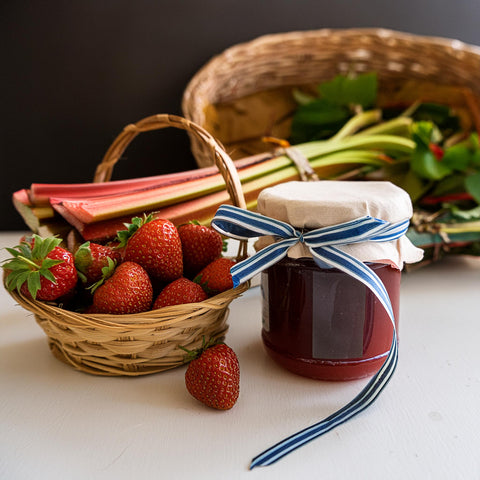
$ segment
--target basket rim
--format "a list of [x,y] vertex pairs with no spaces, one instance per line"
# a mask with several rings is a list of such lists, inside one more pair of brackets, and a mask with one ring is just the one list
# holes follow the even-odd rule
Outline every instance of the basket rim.
[[225,59],[232,59],[240,51],[244,51],[247,47],[254,48],[260,45],[278,44],[279,40],[290,41],[307,38],[323,38],[327,40],[348,39],[353,37],[366,36],[376,37],[384,41],[389,38],[411,43],[413,41],[424,45],[437,46],[448,49],[459,54],[466,53],[477,56],[480,62],[480,47],[457,39],[439,36],[432,36],[384,28],[362,27],[364,28],[329,28],[298,30],[265,34],[229,47],[211,57],[194,75],[187,84],[182,99],[182,110],[186,117],[189,118],[190,104],[195,92],[204,80],[212,75],[211,71]]
[[64,309],[52,302],[46,302],[32,299],[15,290],[8,292],[18,304],[35,315],[53,320],[58,319],[72,326],[126,330],[136,330],[169,326],[173,323],[178,323],[190,317],[198,315],[203,311],[224,309],[229,303],[249,289],[251,282],[245,282],[236,287],[220,293],[201,302],[182,304],[163,307],[159,309],[132,314],[117,315],[109,314],[82,313]]
[[454,38],[443,36],[422,34],[380,27],[360,27],[358,28],[329,28],[298,30],[265,34],[226,48],[220,55],[238,48],[259,43],[277,43],[280,38],[289,40],[301,37],[330,37],[328,36],[341,37],[370,36],[385,39],[390,37],[394,37],[399,40],[408,41],[414,40],[427,44],[437,44],[446,47],[450,47],[455,50],[461,50],[470,51],[475,54],[480,56],[480,45],[476,45]]

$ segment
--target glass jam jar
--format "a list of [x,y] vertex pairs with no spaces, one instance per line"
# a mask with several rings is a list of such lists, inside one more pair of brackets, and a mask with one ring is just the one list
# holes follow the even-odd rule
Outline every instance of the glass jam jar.
[[[263,272],[261,282],[263,305],[262,339],[268,354],[280,365],[296,374],[322,380],[350,380],[371,376],[381,367],[388,353],[393,337],[393,326],[387,313],[375,295],[361,282],[334,268],[321,268],[310,258],[291,259],[287,257]],[[398,328],[399,296],[401,271],[385,264],[374,263],[368,265],[382,280],[390,296],[396,323]]]
[[[300,240],[289,249],[286,257],[270,266],[261,273],[263,304],[262,339],[267,352],[278,364],[297,374],[320,380],[350,380],[370,376],[378,371],[388,355],[393,336],[393,325],[382,304],[371,290],[358,280],[335,268],[321,267],[313,260],[311,250]],[[337,225],[368,216],[394,224],[411,218],[413,211],[409,195],[403,190],[389,182],[378,181],[316,181],[312,182],[289,182],[264,189],[258,197],[257,210],[260,214],[286,223],[302,232]],[[419,261],[424,252],[417,248],[404,236],[385,242],[366,241],[339,247],[372,269],[383,282],[390,297],[396,326],[398,325],[401,270],[404,264]],[[279,237],[265,236],[257,241],[256,248],[260,249],[279,240]]]

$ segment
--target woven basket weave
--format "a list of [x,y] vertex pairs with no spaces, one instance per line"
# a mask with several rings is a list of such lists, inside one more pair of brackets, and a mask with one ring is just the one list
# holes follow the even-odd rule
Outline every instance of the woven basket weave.
[[[335,75],[356,72],[376,71],[381,85],[407,80],[429,81],[439,84],[466,87],[480,97],[480,48],[468,45],[456,40],[421,36],[381,29],[324,29],[262,36],[252,41],[231,47],[212,59],[191,79],[184,93],[182,106],[185,117],[206,128],[228,148],[234,150],[216,129],[216,118],[210,118],[210,107],[261,92],[283,87],[315,84],[332,79]],[[211,165],[211,159],[203,144],[192,136],[192,150],[200,166]],[[271,117],[275,116],[275,99],[269,100]],[[232,125],[228,129],[232,130],[236,127]],[[272,132],[263,131],[264,135]]]
[[[247,283],[212,297],[203,302],[171,306],[132,315],[82,314],[65,310],[54,304],[30,299],[14,291],[10,293],[21,306],[33,313],[37,322],[47,335],[50,348],[55,357],[81,371],[97,375],[116,376],[120,375],[135,376],[159,372],[184,364],[185,353],[180,347],[191,349],[199,348],[204,338],[222,339],[228,330],[227,320],[229,304],[249,288]],[[245,202],[235,167],[230,158],[211,135],[199,126],[181,117],[170,115],[156,115],[127,126],[115,140],[97,168],[95,182],[109,181],[115,164],[129,144],[139,133],[169,127],[173,127],[185,130],[203,144],[224,177],[227,189],[234,205],[245,209]],[[238,254],[239,259],[245,255],[246,245],[241,243]]]

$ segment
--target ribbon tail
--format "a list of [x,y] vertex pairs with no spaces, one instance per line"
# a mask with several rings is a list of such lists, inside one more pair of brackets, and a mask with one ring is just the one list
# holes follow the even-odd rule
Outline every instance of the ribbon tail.
[[382,282],[374,272],[363,263],[334,247],[325,247],[310,248],[315,259],[326,263],[341,270],[362,282],[375,294],[387,311],[393,326],[393,340],[387,358],[379,371],[375,374],[367,385],[350,403],[323,420],[283,440],[254,458],[249,469],[259,466],[266,466],[274,463],[298,448],[335,428],[361,412],[374,402],[393,375],[398,361],[398,352],[397,339],[393,312],[388,294]]
[[287,438],[266,450],[254,458],[250,465],[250,469],[260,466],[267,466],[276,462],[290,453],[337,427],[364,410],[376,400],[394,373],[398,359],[397,337],[394,330],[394,334],[390,350],[386,360],[381,368],[359,394],[348,404],[344,407],[323,420]]

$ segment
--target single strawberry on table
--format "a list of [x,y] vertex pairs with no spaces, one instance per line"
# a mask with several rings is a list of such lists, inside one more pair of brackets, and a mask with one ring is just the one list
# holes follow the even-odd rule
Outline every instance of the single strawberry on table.
[[10,292],[16,289],[23,294],[37,300],[54,301],[71,293],[76,286],[78,278],[74,263],[74,257],[69,251],[59,246],[63,239],[52,237],[43,238],[34,234],[31,239],[26,239],[14,248],[6,248],[13,258],[5,260],[2,266],[6,273],[5,285]]
[[211,296],[233,288],[233,282],[230,269],[235,263],[235,261],[229,258],[224,257],[220,257],[209,264],[194,278],[194,282],[200,284],[207,294]]
[[75,253],[75,263],[79,276],[84,284],[91,285],[98,281],[102,278],[102,269],[108,266],[108,257],[118,263],[121,261],[121,253],[116,249],[106,245],[102,245],[92,242],[86,242],[79,246],[79,247]]
[[206,405],[213,408],[223,410],[231,409],[235,404],[239,396],[240,378],[240,371],[238,359],[232,348],[223,343],[210,346],[206,346],[198,353],[198,357],[192,360],[188,366],[185,375],[185,382],[188,392],[195,398]]
[[153,310],[167,306],[182,304],[201,302],[207,299],[207,295],[200,285],[186,278],[182,277],[177,279],[165,286],[156,299],[153,306]]
[[142,266],[152,278],[165,282],[170,282],[183,276],[183,263],[181,241],[177,230],[173,223],[165,219],[154,219],[151,215],[143,218],[138,217],[132,218],[132,223],[127,226],[127,230],[118,231],[119,248],[124,248],[124,261],[132,261]]
[[223,248],[223,240],[221,235],[212,228],[198,223],[194,221],[178,226],[178,231],[182,245],[184,271],[184,275],[189,278],[194,276],[215,259],[221,256]]
[[[100,285],[96,285],[93,289],[93,303],[90,310],[97,313],[118,314],[131,314],[138,313],[150,310],[153,298],[153,288],[149,277],[146,271],[139,265],[133,262],[126,261],[117,266],[114,263],[110,258],[109,263],[109,267],[104,267],[106,278]],[[108,276],[110,272],[112,276]]]

